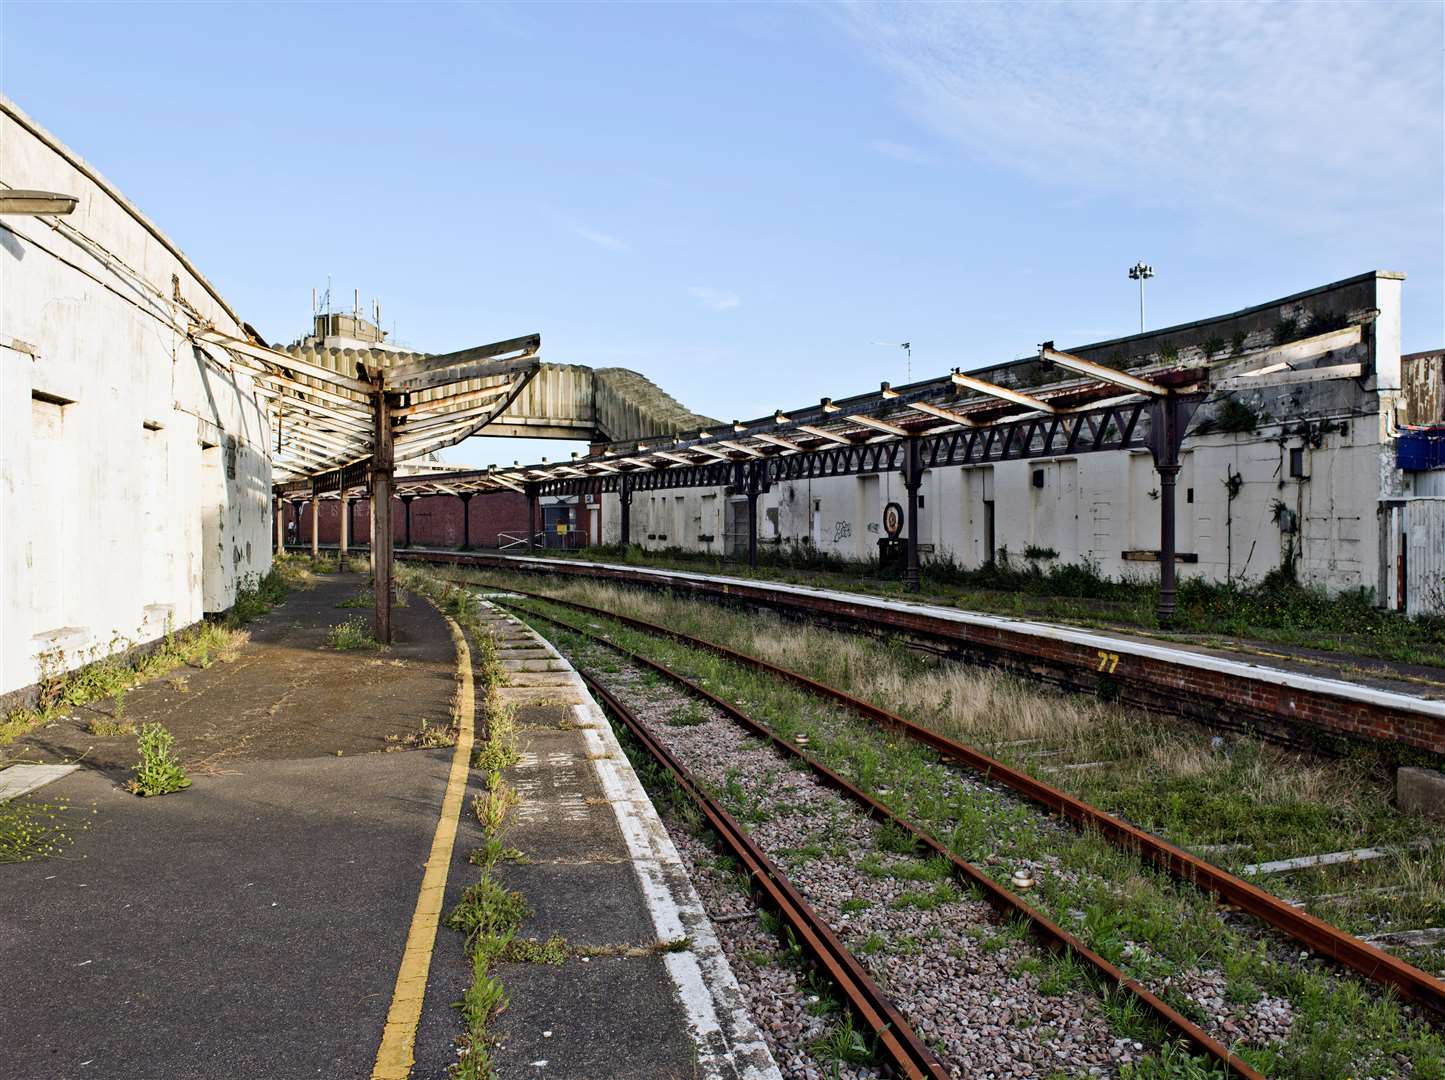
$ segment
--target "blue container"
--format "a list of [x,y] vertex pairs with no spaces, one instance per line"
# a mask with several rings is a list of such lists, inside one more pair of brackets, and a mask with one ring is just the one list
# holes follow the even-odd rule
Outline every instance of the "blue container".
[[1435,431],[1403,431],[1396,438],[1397,467],[1405,471],[1417,472],[1445,468],[1445,432]]

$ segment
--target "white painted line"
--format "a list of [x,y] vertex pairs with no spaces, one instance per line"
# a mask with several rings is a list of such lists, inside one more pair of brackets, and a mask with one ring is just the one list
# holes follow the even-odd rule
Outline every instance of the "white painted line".
[[79,768],[78,764],[57,764],[55,765],[15,765],[0,772],[0,801],[6,801],[35,790],[65,776]]
[[513,561],[547,566],[568,565],[627,571],[668,579],[765,588],[792,594],[814,596],[881,610],[904,608],[944,620],[962,624],[1029,635],[1211,671],[1317,693],[1327,694],[1377,707],[1385,707],[1445,719],[1445,702],[1375,688],[1341,679],[1309,675],[1223,657],[1060,626],[888,598],[773,582],[636,567],[625,567],[579,560],[551,560],[532,557],[506,556]]

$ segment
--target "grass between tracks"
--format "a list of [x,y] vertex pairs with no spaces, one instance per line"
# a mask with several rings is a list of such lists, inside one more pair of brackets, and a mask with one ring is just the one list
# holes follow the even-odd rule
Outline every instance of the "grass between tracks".
[[[1211,979],[1220,986],[1226,1008],[1287,1000],[1294,1019],[1284,1040],[1242,1049],[1243,1055],[1267,1075],[1299,1078],[1404,1075],[1408,1061],[1415,1077],[1445,1075],[1445,1039],[1424,1020],[1353,976],[1338,974],[1240,917],[1224,915],[1207,895],[1177,884],[1094,835],[1060,827],[1001,791],[963,790],[929,750],[879,731],[780,683],[704,654],[608,623],[610,638],[700,680],[788,738],[806,732],[811,752],[1004,882],[1021,862],[1043,863],[1034,901],[1097,950],[1199,1020],[1209,1019],[1190,987]],[[571,584],[556,590],[571,598],[710,638],[799,670],[949,734],[975,743],[1187,846],[1213,842],[1242,845],[1225,862],[1271,854],[1298,854],[1412,839],[1421,829],[1391,813],[1373,761],[1318,762],[1242,738],[1216,748],[1207,733],[1086,699],[1039,692],[1000,675],[926,662],[901,647],[601,586]],[[1422,890],[1390,901],[1425,920],[1441,915],[1439,880],[1429,856],[1393,865],[1411,867]],[[599,621],[553,606],[548,613],[579,626]],[[1072,770],[1060,766],[1097,761],[1104,765]],[[490,573],[489,581],[505,588],[507,577]]]
[[[1254,583],[1215,584],[1185,573],[1180,579],[1174,632],[1223,644],[1234,638],[1340,653],[1343,660],[1364,656],[1445,668],[1445,616],[1411,618],[1375,607],[1372,590],[1360,589],[1334,595],[1300,583],[1281,569]],[[921,598],[965,609],[1054,620],[1099,628],[1156,631],[1158,586],[1150,571],[1133,580],[1105,578],[1093,562],[1058,563],[1054,553],[1031,548],[1023,556],[1003,548],[995,562],[968,569],[948,559],[926,559],[921,568]],[[920,594],[906,594],[897,573],[873,560],[843,559],[803,545],[760,550],[758,569],[715,555],[671,549],[649,552],[638,546],[602,545],[574,551],[546,551],[546,557],[571,557],[606,563],[719,574],[917,600]]]

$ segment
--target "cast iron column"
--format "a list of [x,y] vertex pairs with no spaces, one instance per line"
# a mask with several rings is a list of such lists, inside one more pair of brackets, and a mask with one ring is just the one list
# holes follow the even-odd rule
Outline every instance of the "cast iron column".
[[755,466],[749,466],[746,491],[748,510],[748,564],[750,568],[756,569],[757,563],[757,504],[759,492],[757,471]]
[[1175,611],[1176,589],[1176,482],[1180,467],[1177,461],[1173,463],[1156,465],[1160,480],[1160,589],[1157,616],[1160,627],[1169,627]]
[[351,500],[342,489],[338,506],[338,570],[344,571],[348,554],[351,531]]
[[375,428],[372,466],[373,576],[373,590],[375,601],[374,637],[382,644],[391,643],[391,621],[393,597],[393,549],[394,545],[392,509],[394,458],[389,402],[378,378],[373,401]]
[[411,508],[412,502],[416,496],[413,493],[399,496],[403,504],[404,510],[404,540],[403,547],[408,548],[412,547],[412,513]]
[[532,550],[536,548],[535,537],[535,527],[538,499],[536,485],[530,482],[525,488],[528,502],[527,527],[526,531],[528,549]]
[[905,441],[905,458],[903,477],[907,494],[907,523],[906,556],[904,580],[907,591],[917,592],[920,587],[920,573],[918,531],[919,489],[921,482],[922,470],[917,436],[909,436]]
[[468,492],[458,494],[462,509],[463,536],[461,550],[471,550],[469,524],[469,505],[473,494]]
[[274,501],[275,543],[275,552],[277,556],[284,555],[285,533],[285,501],[278,496]]
[[1176,481],[1180,470],[1179,451],[1188,423],[1202,396],[1179,397],[1172,394],[1152,401],[1149,445],[1160,480],[1160,588],[1156,618],[1162,628],[1172,624],[1176,603]]
[[319,496],[313,491],[310,501],[311,523],[311,554],[314,561],[319,557]]
[[628,477],[624,474],[620,477],[618,490],[620,513],[620,543],[624,548],[630,545],[630,513],[631,489]]

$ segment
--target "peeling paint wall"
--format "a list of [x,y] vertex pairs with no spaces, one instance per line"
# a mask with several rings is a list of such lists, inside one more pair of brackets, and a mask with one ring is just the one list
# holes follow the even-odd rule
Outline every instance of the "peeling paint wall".
[[193,347],[184,330],[193,318],[241,336],[237,318],[170,243],[100,177],[8,102],[0,99],[1,180],[10,187],[56,191],[79,197],[76,210],[66,218],[0,217],[0,610],[3,614],[0,695],[34,685],[42,667],[67,669],[126,645],[145,644],[233,604],[240,582],[270,569],[268,430],[248,378],[232,372],[226,356]]

